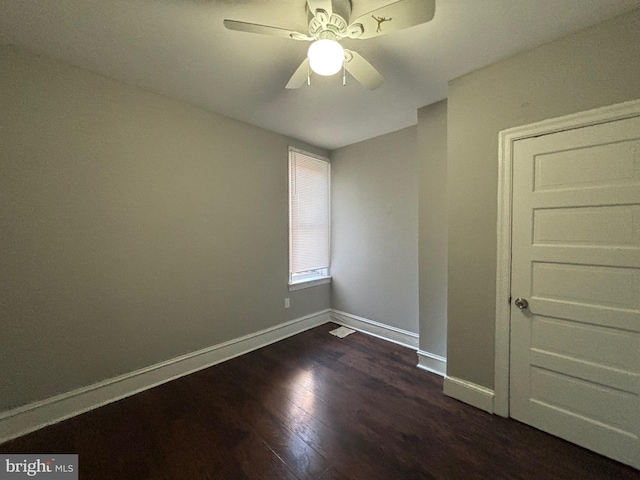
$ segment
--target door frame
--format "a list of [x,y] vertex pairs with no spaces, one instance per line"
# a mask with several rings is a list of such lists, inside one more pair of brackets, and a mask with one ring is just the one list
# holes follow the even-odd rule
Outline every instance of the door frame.
[[511,329],[511,312],[509,300],[511,289],[511,265],[512,248],[511,241],[512,219],[512,200],[513,149],[514,143],[518,140],[629,118],[640,116],[640,100],[634,100],[525,125],[499,131],[497,221],[496,306],[495,341],[494,396],[493,413],[509,418],[510,333]]

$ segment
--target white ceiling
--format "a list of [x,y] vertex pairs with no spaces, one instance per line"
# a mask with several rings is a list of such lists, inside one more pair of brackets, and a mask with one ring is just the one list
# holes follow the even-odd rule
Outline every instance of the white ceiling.
[[[307,33],[305,0],[0,0],[0,42],[18,45],[116,79],[329,149],[336,148],[416,124],[416,109],[447,97],[447,81],[511,55],[613,17],[640,6],[640,0],[437,0],[435,17],[431,22],[384,36],[365,40],[345,40],[342,44],[364,55],[386,78],[386,84],[370,92],[350,78],[344,88],[339,75],[327,78],[312,77],[312,86],[288,91],[283,87],[306,55],[309,43],[226,30],[222,23],[225,18],[296,29]],[[395,0],[352,0],[352,15],[360,15]]]

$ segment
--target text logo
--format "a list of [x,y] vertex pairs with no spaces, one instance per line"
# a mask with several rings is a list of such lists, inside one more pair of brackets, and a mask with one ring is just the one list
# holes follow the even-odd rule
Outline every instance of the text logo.
[[42,454],[38,455],[14,454],[12,455],[0,455],[0,480],[29,479],[68,480],[78,480],[78,454]]

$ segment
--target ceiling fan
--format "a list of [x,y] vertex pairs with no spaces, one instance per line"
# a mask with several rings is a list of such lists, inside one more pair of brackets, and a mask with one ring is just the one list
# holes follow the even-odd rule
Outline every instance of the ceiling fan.
[[310,85],[310,71],[327,76],[343,71],[343,84],[346,84],[346,72],[350,73],[357,81],[370,90],[377,88],[384,82],[384,78],[371,64],[355,51],[344,49],[339,42],[343,39],[366,39],[382,35],[431,21],[435,12],[435,0],[397,0],[351,20],[351,0],[306,0],[310,33],[306,34],[284,28],[232,20],[224,20],[225,27],[232,30],[274,36],[296,40],[313,42],[309,48],[307,57],[296,70],[285,87],[289,89],[300,88],[305,82]]

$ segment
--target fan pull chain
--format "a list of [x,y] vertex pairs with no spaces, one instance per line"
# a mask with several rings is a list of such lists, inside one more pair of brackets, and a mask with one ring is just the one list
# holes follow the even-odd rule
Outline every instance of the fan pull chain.
[[343,62],[343,83],[342,81],[343,86],[346,86],[346,68]]
[[308,66],[307,71],[308,69],[307,76],[307,85],[310,86],[310,66],[308,62],[307,63],[307,68]]

